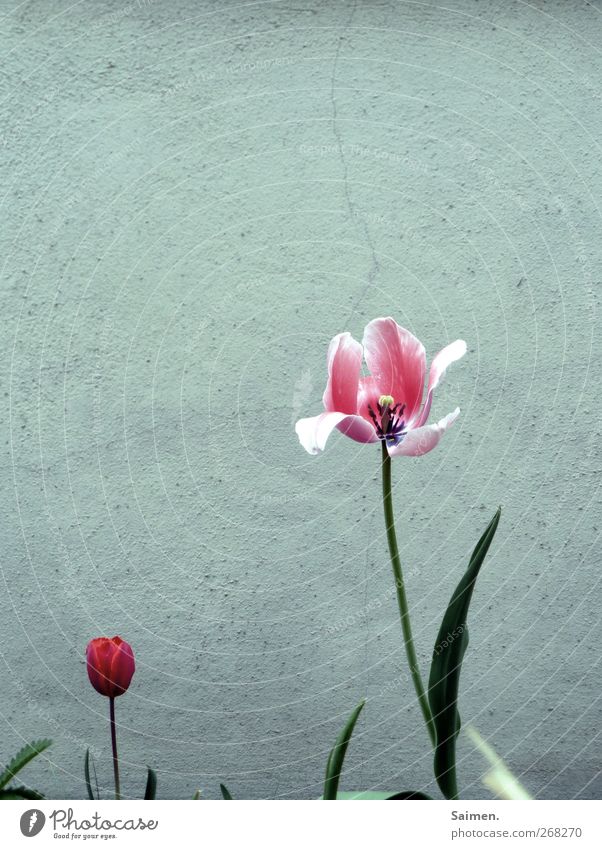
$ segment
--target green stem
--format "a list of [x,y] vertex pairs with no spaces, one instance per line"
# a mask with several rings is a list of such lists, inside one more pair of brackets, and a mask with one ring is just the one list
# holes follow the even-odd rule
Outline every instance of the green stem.
[[408,606],[395,529],[392,495],[391,474],[392,462],[387,450],[386,441],[382,439],[382,472],[383,504],[387,537],[392,567],[395,579],[398,604],[404,641],[410,672],[423,716],[427,727],[432,744],[436,746],[436,734],[432,715],[419,670],[410,622]]
[[115,799],[120,801],[121,797],[120,789],[119,766],[117,749],[116,734],[115,711],[115,701],[113,697],[110,697],[110,719],[111,735],[114,773],[115,793]]

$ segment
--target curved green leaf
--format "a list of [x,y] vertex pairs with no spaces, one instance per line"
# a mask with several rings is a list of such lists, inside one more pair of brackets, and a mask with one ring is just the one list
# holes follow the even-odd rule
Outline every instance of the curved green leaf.
[[458,799],[455,747],[461,724],[457,704],[461,666],[468,643],[467,615],[476,579],[497,529],[501,514],[499,507],[474,550],[467,569],[452,597],[442,621],[433,653],[429,681],[429,700],[436,732],[436,744],[434,760],[435,777],[443,795],[448,799]]
[[325,781],[323,797],[324,800],[336,800],[339,781],[347,748],[358,718],[365,704],[363,699],[352,713],[330,753],[327,761]]
[[156,798],[157,780],[156,772],[150,768],[148,768],[147,780],[144,797],[145,800],[153,800]]
[[3,790],[0,790],[0,800],[16,800],[20,799],[37,800],[41,800],[45,798],[44,795],[30,788],[23,786],[19,786],[17,787],[9,787]]
[[431,800],[433,798],[419,791],[404,791],[393,795],[388,797],[387,796],[387,800]]
[[367,800],[371,801],[376,800],[387,800],[390,794],[388,792],[378,791],[353,791],[349,792],[343,791],[337,791],[337,800],[348,801],[356,801]]
[[220,790],[222,794],[222,796],[224,800],[232,800],[232,797],[226,786],[224,784],[220,783]]
[[52,741],[49,739],[44,739],[27,744],[21,749],[9,763],[0,776],[0,789],[4,788],[12,778],[32,760],[51,745]]
[[84,765],[85,780],[88,797],[91,801],[95,799],[92,789],[90,777],[90,752],[89,747],[86,751]]
[[489,763],[491,768],[482,778],[482,783],[500,798],[508,800],[529,800],[533,798],[494,750],[479,733],[474,727],[467,726],[466,730],[469,737]]

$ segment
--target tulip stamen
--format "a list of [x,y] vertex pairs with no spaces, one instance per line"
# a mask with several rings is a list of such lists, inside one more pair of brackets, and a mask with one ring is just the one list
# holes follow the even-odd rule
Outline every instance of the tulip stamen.
[[394,404],[392,396],[381,396],[376,404],[376,413],[370,404],[368,407],[368,412],[374,424],[378,438],[385,441],[390,444],[397,445],[404,438],[405,422],[403,415],[406,405],[400,403]]

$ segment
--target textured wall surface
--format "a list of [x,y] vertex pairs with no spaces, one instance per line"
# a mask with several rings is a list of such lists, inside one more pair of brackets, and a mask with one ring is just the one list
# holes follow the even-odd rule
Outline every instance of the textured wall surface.
[[[429,356],[458,336],[467,339],[470,352],[450,372],[435,401],[435,415],[461,406],[462,416],[433,454],[394,463],[396,513],[420,659],[426,669],[443,609],[480,533],[499,503],[504,517],[473,600],[461,709],[537,797],[600,797],[600,767],[600,361],[602,4],[579,2],[346,0],[250,3],[173,0],[9,2],[1,8],[2,328],[1,719],[0,760],[26,739],[51,735],[55,746],[23,775],[55,797],[82,797],[84,750],[92,747],[102,785],[111,786],[106,703],[87,682],[83,652],[90,636],[119,633],[133,644],[139,665],[131,689],[117,704],[125,793],[141,794],[146,763],[157,767],[161,797],[217,796],[220,779],[239,797],[314,797],[320,793],[326,754],[346,715],[363,696],[369,701],[349,751],[343,789],[432,787],[427,740],[407,677],[381,515],[378,449],[333,436],[324,455],[311,458],[300,449],[292,426],[298,417],[319,413],[328,340],[343,329],[360,338],[369,318],[390,314],[424,340]],[[460,743],[460,777],[465,797],[482,797],[484,762],[464,734]]]

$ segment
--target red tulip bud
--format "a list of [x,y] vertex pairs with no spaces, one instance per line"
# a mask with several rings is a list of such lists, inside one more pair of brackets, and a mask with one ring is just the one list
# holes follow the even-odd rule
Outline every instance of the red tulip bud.
[[121,695],[128,689],[135,670],[135,664],[133,651],[130,645],[119,637],[119,635],[111,638],[103,637],[92,639],[89,643],[86,650],[87,668],[89,679],[94,688],[102,695],[111,698]]

